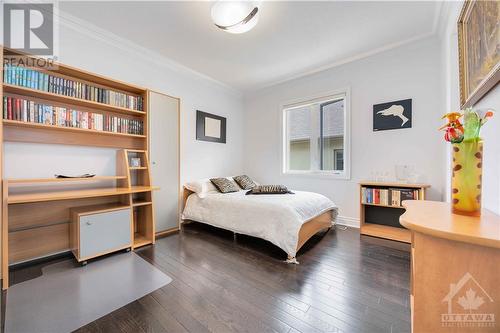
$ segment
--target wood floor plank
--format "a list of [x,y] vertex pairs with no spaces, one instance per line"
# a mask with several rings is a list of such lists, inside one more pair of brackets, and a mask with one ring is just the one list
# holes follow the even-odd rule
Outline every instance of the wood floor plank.
[[[287,333],[358,332],[377,333],[410,332],[410,314],[409,305],[410,255],[399,246],[387,247],[391,242],[380,244],[360,235],[357,229],[335,230],[313,237],[298,254],[299,265],[290,265],[283,263],[286,256],[284,252],[268,242],[239,234],[234,242],[232,233],[192,222],[179,233],[157,240],[155,246],[145,247],[135,251],[141,256],[173,279],[171,283],[79,329],[78,333],[101,332],[115,332],[119,333],[142,332],[206,333],[210,332]],[[11,276],[18,282],[38,276],[44,264],[39,263],[34,267],[26,267],[14,270]]]
[[[338,309],[337,316],[340,316],[344,312],[343,316],[349,318],[349,314],[344,307],[339,306]],[[310,298],[308,298],[303,295],[304,289],[301,290],[302,294],[298,296],[303,297],[299,300],[310,303],[312,302]],[[358,309],[347,309],[354,313],[363,313],[364,309],[361,305]],[[302,282],[302,286],[307,286],[307,284]],[[385,327],[390,327],[390,323],[385,325]],[[317,293],[314,297],[318,298],[319,297],[320,297]],[[337,305],[334,301],[333,304]],[[296,288],[292,286],[292,288],[296,289]],[[307,299],[302,299],[305,297]]]
[[[247,326],[252,327],[252,331],[261,331],[259,332],[273,331],[285,333],[290,330],[290,326],[272,317],[255,305],[242,298],[237,297],[232,291],[207,279],[185,266],[184,267],[164,256],[164,264],[157,262],[161,268],[168,274],[174,278],[173,285],[181,292],[194,299],[204,295],[207,301],[211,302],[226,313],[230,313],[232,321],[235,321],[234,325],[248,324]],[[166,265],[169,265],[168,269]]]
[[188,331],[177,319],[172,316],[170,312],[163,308],[151,295],[148,295],[138,300],[138,301],[148,313],[152,315],[165,329],[168,332],[174,332],[183,333]]

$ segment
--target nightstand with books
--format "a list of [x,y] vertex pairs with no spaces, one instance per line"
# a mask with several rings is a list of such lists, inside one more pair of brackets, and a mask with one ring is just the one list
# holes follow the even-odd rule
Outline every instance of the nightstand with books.
[[411,232],[399,224],[399,218],[405,211],[401,203],[405,200],[424,200],[426,189],[431,186],[427,184],[419,184],[388,182],[360,182],[360,233],[364,235],[393,240],[406,243],[411,243]]

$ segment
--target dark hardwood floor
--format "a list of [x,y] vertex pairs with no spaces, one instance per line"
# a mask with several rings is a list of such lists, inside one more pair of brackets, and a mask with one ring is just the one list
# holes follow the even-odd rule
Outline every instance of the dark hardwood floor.
[[232,233],[195,223],[184,226],[184,231],[158,240],[155,246],[142,248],[136,252],[174,279],[172,283],[81,328],[77,332],[283,332],[410,332],[409,286],[410,252],[384,246],[378,241],[369,237],[360,238],[358,229],[333,230],[322,236],[315,236],[298,255],[299,265],[287,265],[282,261],[287,257],[281,250],[262,240],[239,235],[235,243]]

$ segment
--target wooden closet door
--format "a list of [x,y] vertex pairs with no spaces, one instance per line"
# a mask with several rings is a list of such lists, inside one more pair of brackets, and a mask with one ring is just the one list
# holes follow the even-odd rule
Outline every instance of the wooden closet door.
[[179,121],[180,103],[179,99],[163,94],[149,91],[149,103],[150,107],[149,114],[150,144],[150,149],[149,149],[151,165],[152,184],[160,187],[160,191],[155,191],[153,195],[154,199],[154,207],[156,234],[171,230],[178,229],[179,222],[180,185],[179,174],[180,170],[179,151]]

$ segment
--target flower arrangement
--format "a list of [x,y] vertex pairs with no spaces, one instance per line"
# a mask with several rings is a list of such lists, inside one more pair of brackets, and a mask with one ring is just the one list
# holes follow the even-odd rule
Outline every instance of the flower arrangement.
[[[439,129],[445,131],[444,137],[446,141],[453,143],[460,143],[463,141],[468,142],[481,140],[479,135],[481,127],[493,116],[493,111],[489,110],[485,112],[480,112],[484,114],[481,116],[479,111],[473,111],[470,107],[462,113],[458,112],[453,112],[445,114],[441,119],[447,119],[447,123]],[[460,120],[463,116],[464,120],[463,126]]]
[[[483,149],[483,143],[480,137],[480,129],[493,115],[493,111],[489,110],[481,113],[468,108],[463,113],[455,112],[445,114],[442,118],[447,120],[446,124],[439,129],[445,131],[444,139],[452,144],[452,170],[451,189],[452,209],[453,213],[472,216],[479,216],[481,212],[482,167]],[[463,118],[463,124],[459,119]]]

